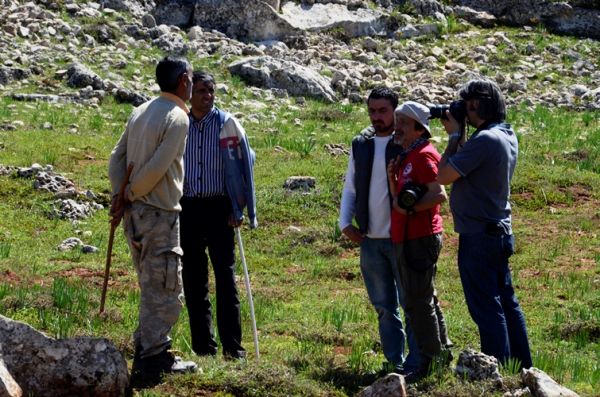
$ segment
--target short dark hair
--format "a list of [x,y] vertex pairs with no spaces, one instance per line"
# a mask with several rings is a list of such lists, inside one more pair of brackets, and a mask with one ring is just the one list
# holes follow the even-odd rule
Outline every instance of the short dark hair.
[[207,72],[200,70],[193,72],[193,79],[192,77],[193,84],[196,84],[197,82],[201,82],[205,84],[211,84],[216,85],[215,79],[213,75]]
[[187,60],[183,58],[178,58],[167,56],[159,62],[156,68],[156,80],[162,92],[173,92],[177,90],[179,77],[184,73],[186,73],[191,66]]
[[480,119],[488,121],[504,121],[506,117],[506,103],[498,85],[493,81],[485,79],[473,79],[466,83],[459,91],[459,96],[464,100],[476,99],[479,100],[479,106],[477,110],[477,115]]
[[370,93],[367,100],[367,105],[371,99],[387,99],[391,104],[394,110],[398,105],[399,99],[397,93],[390,89],[384,86],[380,86],[373,89]]

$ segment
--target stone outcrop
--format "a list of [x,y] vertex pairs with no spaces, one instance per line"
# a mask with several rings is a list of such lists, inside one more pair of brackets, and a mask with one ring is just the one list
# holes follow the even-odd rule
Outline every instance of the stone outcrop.
[[291,62],[273,58],[268,56],[260,56],[256,57],[245,58],[229,65],[229,71],[234,75],[238,75],[250,85],[267,88],[275,88],[284,89],[292,95],[301,96],[308,96],[322,100],[326,102],[333,102],[335,99],[335,95],[327,78],[320,75],[315,71],[304,66]]
[[278,12],[279,2],[275,1],[247,0],[242,2],[237,0],[158,0],[153,14],[157,23],[185,27],[196,25],[206,29],[214,29],[224,33],[230,37],[245,41],[280,40],[287,37],[301,34],[302,32],[287,22]]
[[497,358],[472,350],[468,349],[461,352],[458,358],[455,371],[458,376],[472,381],[479,380],[486,380],[501,381],[502,378],[499,371]]
[[79,63],[73,63],[68,69],[66,74],[67,76],[67,84],[72,87],[79,88],[90,86],[94,89],[98,90],[105,89],[105,85],[101,78],[95,73],[83,65]]
[[285,180],[283,187],[288,190],[292,191],[299,190],[306,192],[315,188],[316,184],[315,178],[310,176],[290,176]]
[[6,366],[2,357],[2,346],[0,343],[0,397],[22,397],[22,390],[8,370]]
[[4,67],[0,66],[0,84],[6,84],[12,81],[17,80],[21,80],[25,79],[31,75],[30,71],[26,69],[18,68]]
[[382,378],[379,379],[371,385],[362,390],[356,397],[406,397],[407,395],[405,378],[402,375],[391,373]]
[[299,29],[316,32],[337,29],[343,31],[345,36],[349,37],[353,37],[369,35],[385,35],[387,27],[388,19],[386,15],[380,11],[363,8],[355,10],[350,10],[347,6],[340,4],[315,4],[311,6],[302,5],[292,2],[287,2],[282,7],[282,17],[293,26]]
[[537,397],[579,397],[578,394],[565,387],[560,385],[544,372],[542,370],[535,368],[530,368],[521,370],[521,377],[524,384],[531,390],[533,395]]
[[26,324],[12,320],[0,315],[0,333],[4,362],[25,395],[32,395],[40,397],[83,396],[112,397],[123,396],[128,385],[128,374],[126,362],[114,345],[107,339],[83,337],[57,340],[49,337]]
[[493,15],[502,23],[519,26],[542,24],[548,27],[552,31],[558,33],[600,39],[600,5],[596,2],[574,2],[570,4],[564,0],[560,2],[548,0],[508,0],[504,1],[488,0],[454,0],[455,5],[465,6],[477,10],[485,11]]

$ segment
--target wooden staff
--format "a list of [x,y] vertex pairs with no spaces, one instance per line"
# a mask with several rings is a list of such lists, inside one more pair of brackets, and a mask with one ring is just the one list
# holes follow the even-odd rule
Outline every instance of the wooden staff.
[[101,296],[100,309],[99,313],[102,314],[104,310],[109,276],[110,274],[111,258],[115,231],[123,216],[123,209],[125,198],[124,196],[126,187],[129,182],[130,177],[133,170],[133,163],[130,163],[125,177],[121,184],[117,197],[117,202],[121,204],[121,210],[116,214],[111,214],[110,225],[111,223],[108,245],[102,292]]

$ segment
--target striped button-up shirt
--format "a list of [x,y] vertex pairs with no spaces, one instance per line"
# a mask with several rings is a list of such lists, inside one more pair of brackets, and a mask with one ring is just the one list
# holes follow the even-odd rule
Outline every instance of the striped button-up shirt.
[[200,120],[195,118],[190,111],[189,115],[190,125],[184,157],[185,174],[184,185],[184,196],[189,197],[208,197],[225,195],[224,168],[219,146],[220,122],[217,109],[215,107]]

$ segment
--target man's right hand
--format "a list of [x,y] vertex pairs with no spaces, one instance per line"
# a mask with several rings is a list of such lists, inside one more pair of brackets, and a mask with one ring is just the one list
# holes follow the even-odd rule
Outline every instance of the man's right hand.
[[361,243],[364,237],[361,233],[355,226],[351,225],[349,225],[342,230],[342,232],[346,237],[352,241],[357,244]]
[[125,198],[121,198],[119,194],[115,194],[112,199],[109,214],[111,224],[118,225],[124,214],[124,211],[129,201]]

